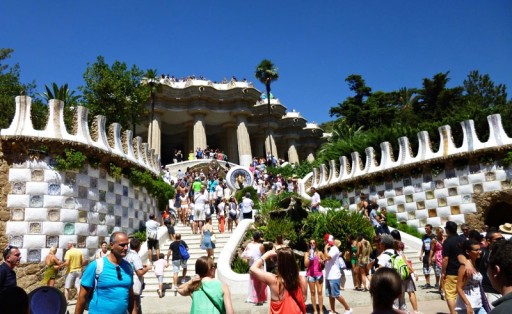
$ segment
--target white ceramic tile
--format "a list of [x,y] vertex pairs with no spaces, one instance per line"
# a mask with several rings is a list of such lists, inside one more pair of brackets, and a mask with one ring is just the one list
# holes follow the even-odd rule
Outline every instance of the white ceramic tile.
[[449,206],[453,206],[460,205],[462,203],[462,199],[460,195],[455,195],[457,196],[451,196],[447,197],[447,205]]
[[462,204],[460,205],[461,213],[464,214],[468,214],[475,213],[477,212],[476,205],[477,204],[471,203],[467,204]]
[[394,196],[394,201],[396,205],[403,204],[407,203],[406,202],[406,198],[405,195],[400,195],[395,197]]
[[501,182],[499,181],[490,181],[488,182],[484,182],[483,184],[483,188],[484,192],[500,191],[502,189]]
[[437,208],[439,206],[438,203],[437,199],[431,199],[429,200],[425,200],[425,207],[426,209],[430,209]]
[[431,218],[427,218],[427,223],[432,225],[434,227],[432,228],[440,227],[441,225],[441,221],[440,217],[429,217]]
[[7,207],[10,208],[25,208],[30,206],[30,196],[28,195],[19,195],[9,194],[7,197]]
[[465,219],[463,214],[458,214],[460,215],[451,215],[449,216],[449,220],[453,221],[459,225],[465,222]]
[[62,208],[60,211],[60,221],[63,222],[76,222],[78,219],[78,214],[79,210],[75,209],[68,209]]
[[64,232],[64,223],[62,222],[52,222],[46,221],[44,222],[43,223],[43,232],[47,235],[62,235]]
[[26,249],[38,249],[46,246],[46,236],[42,234],[34,235],[30,234],[30,235],[25,234],[23,238],[23,247]]
[[485,182],[485,173],[481,172],[479,173],[469,174],[468,177],[469,183],[471,183],[472,184]]
[[61,208],[66,197],[60,196],[58,196],[44,195],[44,207]]
[[30,222],[39,221],[46,221],[47,219],[48,212],[47,208],[26,208],[25,211],[25,221],[32,221]]
[[428,210],[417,210],[416,213],[416,218],[419,219],[424,219],[428,218]]
[[54,183],[62,183],[63,181],[62,174],[59,172],[54,170],[48,169],[44,171],[44,180],[45,182]]
[[451,208],[448,206],[443,206],[445,207],[441,207],[437,208],[437,216],[440,217],[449,217],[451,214]]
[[89,229],[89,224],[85,223],[75,223],[75,234],[78,235],[86,236],[90,234]]
[[444,198],[448,197],[449,193],[447,188],[441,188],[443,189],[438,189],[434,190],[435,199],[436,198]]
[[422,201],[426,200],[425,192],[417,192],[413,194],[413,199],[415,202]]
[[31,169],[26,169],[20,168],[22,169],[14,168],[10,168],[9,171],[9,181],[12,182],[18,181],[23,182],[27,182],[31,181]]
[[466,185],[462,185],[457,187],[458,193],[459,195],[468,194],[472,194],[473,192],[473,186],[472,184],[468,184]]
[[48,183],[46,182],[27,182],[26,185],[26,194],[33,195],[43,195],[48,193]]
[[29,226],[27,222],[23,221],[8,221],[6,224],[6,234],[13,236],[14,235],[21,235],[28,234],[28,228]]

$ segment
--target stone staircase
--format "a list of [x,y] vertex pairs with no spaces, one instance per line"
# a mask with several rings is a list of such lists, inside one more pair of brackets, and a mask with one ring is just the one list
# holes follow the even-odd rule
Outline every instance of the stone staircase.
[[[178,222],[175,227],[175,232],[181,234],[183,242],[184,240],[189,248],[190,257],[187,263],[186,281],[195,275],[195,263],[197,258],[207,255],[206,250],[201,250],[200,245],[201,234],[193,234],[190,226],[185,226]],[[218,220],[215,214],[212,217],[212,223],[216,240],[216,247],[214,250],[214,256],[216,260],[232,233],[226,231],[223,233],[219,233],[218,224]],[[158,281],[152,269],[144,275],[145,288],[141,296],[152,297],[158,297],[157,291],[158,289]],[[164,271],[164,288],[167,296],[174,296],[174,292],[170,291],[173,287],[173,276],[171,259],[169,259],[170,264]],[[160,243],[160,252],[167,256],[169,245],[173,242],[168,239],[165,241]],[[179,271],[178,283],[181,280],[182,270]]]

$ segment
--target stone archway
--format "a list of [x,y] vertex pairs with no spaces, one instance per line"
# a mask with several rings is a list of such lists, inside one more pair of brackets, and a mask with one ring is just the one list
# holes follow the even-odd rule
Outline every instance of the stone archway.
[[473,200],[477,208],[477,213],[465,215],[466,220],[472,228],[482,229],[484,225],[491,227],[496,227],[507,222],[512,222],[512,190],[506,190],[504,191],[500,191],[477,194],[473,194]]

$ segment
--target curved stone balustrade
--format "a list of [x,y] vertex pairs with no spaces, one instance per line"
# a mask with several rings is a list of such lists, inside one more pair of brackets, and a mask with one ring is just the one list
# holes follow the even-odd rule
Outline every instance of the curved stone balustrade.
[[[427,131],[422,131],[418,133],[418,150],[414,156],[408,137],[402,137],[398,139],[399,149],[399,153],[398,158],[394,158],[392,148],[390,142],[384,142],[380,144],[381,152],[381,158],[380,163],[377,163],[374,147],[370,147],[365,150],[366,156],[364,164],[358,152],[352,152],[350,162],[347,157],[343,156],[339,157],[339,171],[336,167],[336,163],[332,160],[329,164],[329,168],[323,164],[319,169],[314,169],[312,175],[307,177],[311,182],[310,186],[314,186],[320,189],[329,185],[353,179],[365,175],[393,169],[397,167],[419,163],[440,158],[447,158],[454,155],[508,145],[512,144],[512,138],[508,137],[502,125],[500,114],[495,114],[487,117],[490,132],[489,139],[485,142],[480,141],[476,132],[473,120],[468,120],[461,122],[463,134],[463,141],[461,147],[456,147],[452,137],[451,127],[447,125],[439,127],[440,140],[438,152],[432,151],[432,145]],[[306,190],[301,190],[302,195],[306,193]]]
[[183,89],[192,86],[209,86],[214,88],[218,90],[226,90],[234,88],[245,88],[254,87],[253,83],[249,82],[237,81],[230,81],[226,83],[214,83],[209,80],[202,80],[198,79],[181,81],[172,81],[169,79],[160,79],[160,83],[166,85],[170,86],[174,88],[179,88]]
[[17,96],[15,101],[16,105],[16,109],[14,118],[9,128],[0,130],[0,136],[21,136],[41,138],[50,138],[76,142],[97,148],[127,159],[155,174],[160,174],[160,164],[158,155],[155,155],[154,150],[150,150],[147,143],[142,143],[141,137],[132,138],[132,131],[126,130],[121,135],[121,125],[117,123],[111,124],[108,129],[108,134],[105,127],[106,119],[104,116],[96,116],[92,123],[91,130],[89,130],[88,119],[88,109],[79,105],[75,112],[72,129],[74,134],[69,134],[64,123],[64,114],[63,116],[64,103],[59,100],[50,100],[48,106],[49,115],[46,127],[42,130],[34,130],[31,118],[31,104],[32,98],[27,96]]

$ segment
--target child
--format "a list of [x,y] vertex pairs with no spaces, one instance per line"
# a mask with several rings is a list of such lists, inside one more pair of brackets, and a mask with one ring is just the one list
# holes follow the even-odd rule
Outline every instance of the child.
[[153,262],[154,272],[156,277],[157,277],[159,285],[159,289],[157,291],[160,298],[164,297],[163,296],[163,286],[164,268],[168,266],[168,265],[164,258],[164,253],[160,253],[159,255],[159,259],[157,261]]

